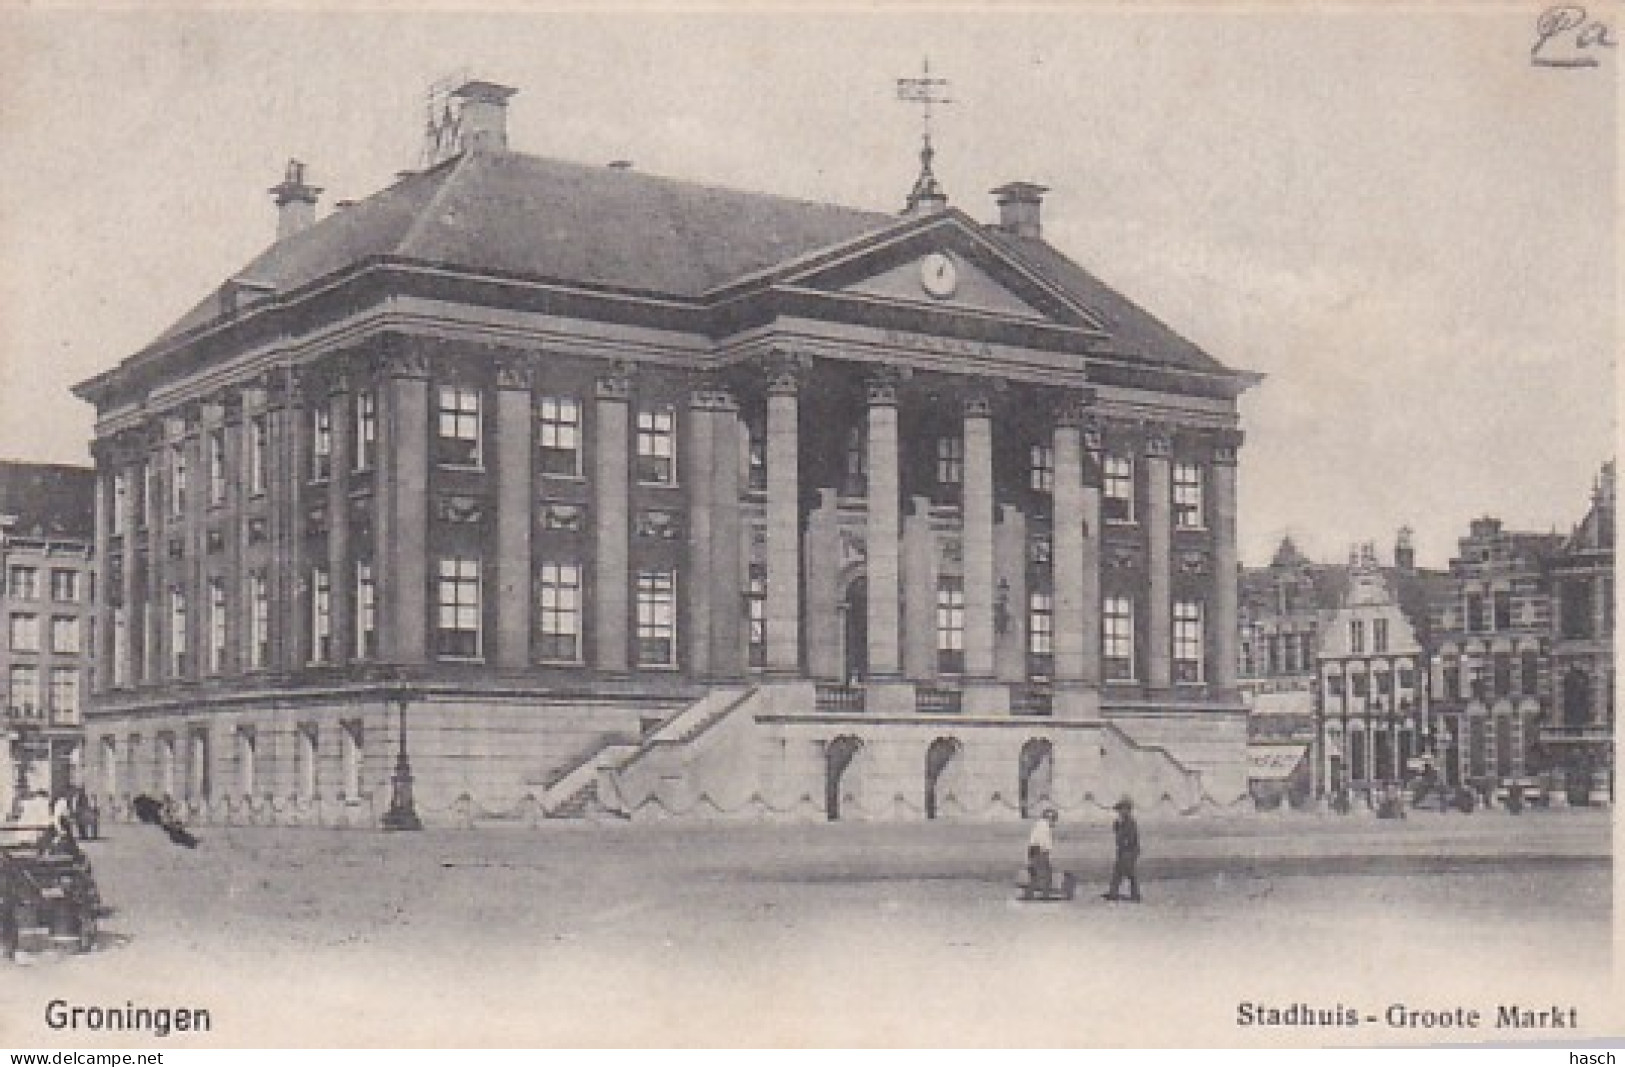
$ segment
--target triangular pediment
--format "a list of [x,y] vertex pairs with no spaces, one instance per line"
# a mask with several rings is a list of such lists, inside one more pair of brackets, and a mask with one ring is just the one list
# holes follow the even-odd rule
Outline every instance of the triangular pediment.
[[776,286],[815,290],[823,294],[906,305],[1098,331],[1104,327],[1100,318],[1057,283],[988,239],[954,211],[928,220],[911,222],[892,231],[854,242],[781,272],[772,282]]

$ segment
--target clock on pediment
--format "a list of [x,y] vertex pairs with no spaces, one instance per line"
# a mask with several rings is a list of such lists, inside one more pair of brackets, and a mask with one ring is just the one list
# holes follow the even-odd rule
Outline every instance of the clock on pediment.
[[947,299],[955,294],[959,282],[957,265],[951,256],[942,252],[933,252],[920,259],[920,278],[922,286],[929,295],[939,299]]

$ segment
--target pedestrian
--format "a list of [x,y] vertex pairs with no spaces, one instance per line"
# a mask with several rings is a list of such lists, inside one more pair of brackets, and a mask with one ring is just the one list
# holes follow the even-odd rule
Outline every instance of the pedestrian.
[[[1137,903],[1142,901],[1136,869],[1140,846],[1137,824],[1132,813],[1132,801],[1125,796],[1113,808],[1119,814],[1113,825],[1116,855],[1109,891],[1102,896],[1107,900],[1116,901],[1125,899]],[[1126,899],[1120,895],[1120,888],[1125,879],[1129,885],[1130,894]]]
[[1034,825],[1029,837],[1028,848],[1029,889],[1035,894],[1046,895],[1051,892],[1053,880],[1053,864],[1052,859],[1054,847],[1053,827],[1058,822],[1058,812],[1052,807],[1046,807]]

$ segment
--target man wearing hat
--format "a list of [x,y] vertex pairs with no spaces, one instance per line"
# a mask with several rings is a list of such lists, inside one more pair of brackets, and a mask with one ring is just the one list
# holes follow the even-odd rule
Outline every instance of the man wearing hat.
[[1053,829],[1058,819],[1058,812],[1052,807],[1046,807],[1032,829],[1028,844],[1028,858],[1029,886],[1032,891],[1040,895],[1048,894],[1052,890],[1053,878],[1052,858],[1054,847]]
[[1138,903],[1141,899],[1136,869],[1140,848],[1137,825],[1132,814],[1132,802],[1127,796],[1113,806],[1118,815],[1113,825],[1116,848],[1116,857],[1109,891],[1103,895],[1104,899],[1115,901],[1124,899],[1119,892],[1121,884],[1125,879],[1129,882],[1130,895],[1125,899]]

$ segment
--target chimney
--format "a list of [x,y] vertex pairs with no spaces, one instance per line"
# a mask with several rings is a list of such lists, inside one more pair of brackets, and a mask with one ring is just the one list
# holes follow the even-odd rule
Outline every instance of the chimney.
[[297,160],[289,159],[282,183],[270,189],[278,209],[277,240],[283,240],[311,225],[315,220],[315,205],[322,189],[308,185],[305,181],[305,164]]
[[450,94],[461,102],[457,121],[461,148],[466,151],[506,151],[508,146],[507,125],[507,102],[518,90],[478,79],[468,81]]
[[1403,572],[1413,572],[1415,568],[1415,553],[1413,543],[1413,532],[1410,527],[1406,526],[1400,528],[1397,534],[1394,551],[1395,567]]
[[1009,183],[992,190],[1000,210],[999,229],[1016,236],[1035,239],[1041,237],[1041,208],[1043,194],[1050,190],[1045,187],[1029,182],[1018,181]]

